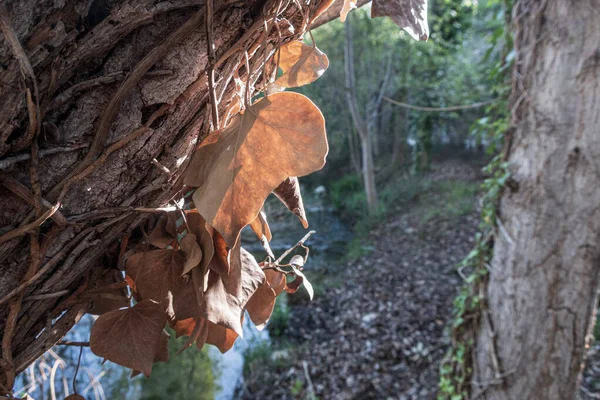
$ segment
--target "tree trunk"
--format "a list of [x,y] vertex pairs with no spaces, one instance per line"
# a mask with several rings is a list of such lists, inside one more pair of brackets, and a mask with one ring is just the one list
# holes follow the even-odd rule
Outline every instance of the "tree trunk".
[[[208,134],[212,122],[208,79],[207,32],[203,0],[70,0],[64,1],[8,0],[0,2],[0,237],[0,329],[3,333],[1,369],[19,372],[60,339],[90,305],[73,294],[94,286],[110,270],[116,270],[120,238],[126,247],[140,237],[139,227],[149,218],[132,208],[139,206],[150,208],[166,205],[182,190],[181,176],[198,142]],[[264,38],[264,14],[275,6],[271,0],[215,1],[212,29],[216,54],[214,95],[223,126],[227,110],[248,81],[253,86],[262,84],[263,62],[271,57],[277,43],[298,38],[307,26],[302,15],[317,15],[317,8],[328,1],[283,1],[277,29],[271,31],[268,40]],[[11,238],[15,228],[26,226],[56,204],[61,208],[40,228],[26,230],[26,234]],[[18,302],[21,297],[54,293],[46,299]],[[247,76],[245,53],[250,55],[252,77]],[[301,3],[304,9],[301,13],[296,7]]]
[[517,55],[513,79],[512,108],[513,128],[508,147],[508,161],[513,181],[502,195],[499,212],[499,232],[496,238],[488,289],[489,314],[483,317],[478,337],[472,392],[474,397],[483,391],[486,399],[502,400],[539,399],[576,399],[586,342],[594,319],[600,267],[600,103],[600,2],[596,0],[580,2],[521,0],[513,8],[514,39]]
[[372,143],[370,136],[361,137],[362,167],[363,182],[367,201],[367,205],[369,214],[374,214],[377,210],[377,205],[378,201],[375,183],[375,176]]

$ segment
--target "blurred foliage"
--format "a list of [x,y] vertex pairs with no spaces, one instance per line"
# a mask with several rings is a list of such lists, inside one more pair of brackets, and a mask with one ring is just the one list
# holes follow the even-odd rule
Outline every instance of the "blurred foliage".
[[[496,21],[480,19],[490,13],[490,1],[482,0],[477,3],[469,0],[434,0],[429,7],[431,38],[428,42],[416,42],[387,18],[370,19],[368,5],[349,14],[353,29],[357,95],[359,108],[366,109],[370,96],[381,83],[384,73],[386,56],[392,59],[392,74],[385,91],[385,96],[409,104],[430,107],[443,107],[469,104],[490,99],[493,92],[489,76],[495,66],[494,55],[497,49],[490,50],[488,36],[498,29]],[[485,135],[479,135],[478,143],[469,133],[471,125],[485,115],[485,110],[480,108],[452,112],[430,113],[402,108],[384,101],[378,112],[374,150],[378,177],[397,166],[413,164],[416,173],[427,169],[430,162],[432,149],[438,145],[471,146],[476,150],[488,144]],[[327,186],[348,174],[360,172],[359,142],[346,101],[344,62],[344,39],[343,24],[338,19],[313,31],[316,44],[331,60],[327,73],[313,84],[297,89],[315,102],[325,116],[330,146],[327,165],[323,170],[303,179],[304,183],[312,187],[322,184]]]

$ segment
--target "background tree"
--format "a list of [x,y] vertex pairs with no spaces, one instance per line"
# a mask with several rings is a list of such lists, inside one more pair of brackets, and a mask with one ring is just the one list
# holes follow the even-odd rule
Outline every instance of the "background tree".
[[590,330],[593,325],[597,300],[600,226],[596,216],[599,211],[599,181],[596,161],[600,155],[597,127],[600,122],[599,95],[598,75],[599,71],[598,52],[600,13],[591,11],[600,6],[595,0],[584,5],[571,2],[541,2],[521,0],[515,2],[512,23],[516,56],[511,98],[511,124],[506,139],[506,159],[511,178],[501,197],[497,220],[498,229],[494,239],[494,254],[490,267],[487,305],[478,334],[472,393],[484,393],[487,399],[543,398],[548,399],[576,398],[581,367]]

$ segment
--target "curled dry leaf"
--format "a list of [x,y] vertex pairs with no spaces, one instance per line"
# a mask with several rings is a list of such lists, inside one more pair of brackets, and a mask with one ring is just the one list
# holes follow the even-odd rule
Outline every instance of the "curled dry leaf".
[[258,289],[250,299],[247,304],[246,307],[251,320],[256,326],[258,330],[264,329],[273,312],[277,296],[285,289],[286,281],[285,274],[282,273],[275,270],[264,270],[266,280]]
[[299,181],[297,177],[289,177],[284,180],[273,192],[283,203],[287,208],[299,218],[305,230],[309,226],[306,215],[301,194]]
[[196,289],[192,281],[182,277],[185,261],[185,254],[181,251],[170,249],[159,249],[135,254],[126,261],[126,273],[134,283],[135,290],[140,299],[150,299],[162,303],[165,309],[168,305],[169,291],[172,296],[172,304],[175,318],[179,320],[202,315],[203,311],[199,304],[195,301]]
[[146,376],[150,375],[153,362],[169,351],[165,350],[166,344],[163,329],[166,322],[164,311],[161,305],[151,300],[143,300],[132,307],[124,310],[111,311],[99,317],[92,327],[90,339],[90,346],[93,353],[123,366],[141,371]]
[[279,67],[282,69],[283,73],[280,77],[276,79],[275,84],[279,86],[288,88],[304,86],[313,82],[319,78],[327,69],[329,65],[329,61],[327,55],[320,51],[316,46],[312,46],[305,44],[300,41],[294,41],[284,44],[279,50]]
[[[213,228],[207,224],[204,218],[196,212],[190,212],[185,215],[192,234],[194,234],[202,252],[202,258],[198,266],[202,276],[206,274],[209,264],[213,257],[215,250],[213,242]],[[203,291],[206,289],[204,286]]]
[[412,37],[416,40],[425,41],[428,39],[429,31],[427,20],[427,0],[373,0],[371,10],[371,17],[389,16],[398,26],[406,31]]
[[267,221],[266,214],[262,209],[258,215],[256,219],[250,224],[251,228],[261,243],[268,256],[274,259],[276,259],[270,247],[269,242],[272,238],[272,235]]
[[356,8],[357,8],[356,1],[357,0],[342,0],[345,2],[344,3],[340,12],[340,20],[344,23],[347,18],[347,16],[350,11]]
[[283,92],[264,98],[247,109],[244,114],[236,116],[227,128],[213,133],[203,141],[193,157],[184,181],[187,185],[197,187],[193,195],[193,201],[200,214],[224,237],[230,248],[234,246],[242,229],[256,218],[266,198],[282,181],[291,176],[302,176],[323,168],[328,149],[324,120],[320,110],[306,97],[297,93]]
[[149,242],[154,246],[163,249],[172,244],[176,239],[177,234],[176,231],[176,219],[174,213],[170,212],[165,215],[161,215],[156,224],[148,236]]
[[304,285],[310,300],[312,300],[314,296],[314,290],[310,282],[303,273],[303,272],[298,269],[294,267],[295,279],[287,283],[285,290],[289,293],[294,293],[298,290],[301,285]]
[[261,239],[264,235],[267,241],[271,241],[272,238],[272,234],[268,223],[266,214],[262,208],[256,219],[250,224],[251,228],[257,237],[257,238]]
[[197,241],[196,235],[192,233],[187,233],[181,240],[179,244],[181,249],[185,254],[186,258],[183,270],[182,275],[187,273],[195,267],[199,265],[201,260],[203,256],[202,251]]

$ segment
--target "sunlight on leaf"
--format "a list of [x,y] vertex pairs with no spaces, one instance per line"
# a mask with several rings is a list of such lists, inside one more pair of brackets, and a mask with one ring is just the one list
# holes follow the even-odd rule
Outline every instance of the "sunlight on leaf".
[[309,227],[300,190],[300,185],[297,177],[289,177],[280,184],[273,192],[291,212],[297,216],[305,229]]
[[293,41],[283,45],[280,49],[280,57],[279,66],[284,73],[274,82],[277,85],[288,88],[304,86],[313,82],[319,78],[327,69],[329,65],[329,61],[327,55],[320,51],[316,46],[312,46],[305,44],[300,41]]
[[187,185],[197,187],[193,195],[193,200],[198,211],[225,239],[229,247],[233,248],[243,227],[255,220],[267,196],[289,176],[303,176],[320,169],[324,166],[328,148],[323,116],[318,108],[306,97],[296,93],[284,92],[271,95],[248,108],[244,114],[235,117],[229,127],[213,133],[200,145],[191,162],[184,181]]

